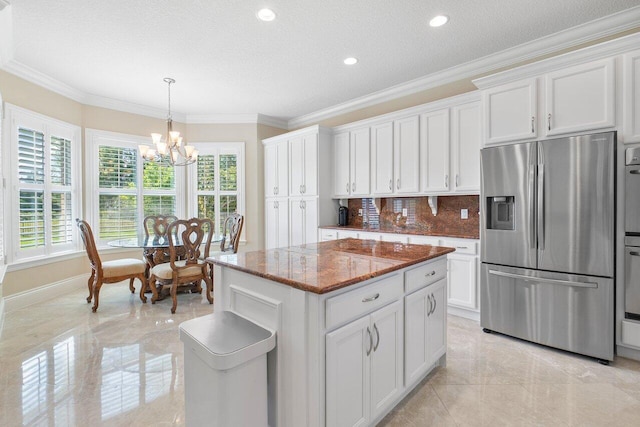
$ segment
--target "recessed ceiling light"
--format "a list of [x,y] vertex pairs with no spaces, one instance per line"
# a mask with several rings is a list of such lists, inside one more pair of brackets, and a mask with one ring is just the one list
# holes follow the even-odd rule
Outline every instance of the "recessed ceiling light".
[[276,15],[271,9],[265,8],[260,10],[257,13],[257,17],[261,20],[267,22],[273,21],[275,19]]
[[349,65],[353,65],[357,63],[358,61],[358,59],[354,57],[349,57],[345,59],[344,60],[344,64]]
[[429,25],[432,27],[438,27],[443,25],[447,23],[449,19],[448,16],[443,15],[439,15],[434,17],[434,18],[430,20]]

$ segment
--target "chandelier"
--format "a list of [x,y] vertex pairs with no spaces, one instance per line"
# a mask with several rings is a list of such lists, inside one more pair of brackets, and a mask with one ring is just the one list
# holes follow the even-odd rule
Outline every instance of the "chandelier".
[[176,81],[172,78],[167,77],[163,79],[168,85],[168,104],[167,127],[167,133],[163,139],[163,134],[155,133],[150,134],[155,148],[145,145],[140,145],[139,148],[141,156],[148,161],[162,162],[167,161],[173,166],[183,166],[191,164],[197,160],[198,152],[194,146],[183,144],[183,139],[177,131],[172,131],[171,99],[170,86]]

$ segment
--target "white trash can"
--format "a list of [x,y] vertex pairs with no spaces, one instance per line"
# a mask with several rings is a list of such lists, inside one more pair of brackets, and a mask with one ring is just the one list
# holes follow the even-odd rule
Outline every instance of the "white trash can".
[[213,426],[268,426],[267,378],[267,367],[266,354],[276,346],[276,334],[230,311],[223,311],[180,323],[180,337],[184,344],[185,422],[188,427]]

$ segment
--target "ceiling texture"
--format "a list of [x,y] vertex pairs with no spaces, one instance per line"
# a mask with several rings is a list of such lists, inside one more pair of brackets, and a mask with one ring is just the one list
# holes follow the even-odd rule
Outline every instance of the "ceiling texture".
[[[95,105],[117,102],[166,111],[167,92],[163,77],[172,77],[177,81],[172,87],[172,108],[185,119],[212,116],[260,114],[286,122],[347,103],[360,99],[430,76],[445,75],[454,67],[532,42],[614,14],[621,23],[630,15],[639,27],[640,0],[348,0],[57,0],[0,0],[7,5],[2,11],[5,30],[0,29],[0,67],[30,80],[45,82],[59,92]],[[263,7],[270,7],[278,15],[272,23],[258,20],[255,13]],[[450,21],[444,27],[433,28],[427,24],[437,14],[449,15]],[[343,65],[343,60],[351,55],[360,61],[354,66]],[[631,28],[628,23],[616,30]]]

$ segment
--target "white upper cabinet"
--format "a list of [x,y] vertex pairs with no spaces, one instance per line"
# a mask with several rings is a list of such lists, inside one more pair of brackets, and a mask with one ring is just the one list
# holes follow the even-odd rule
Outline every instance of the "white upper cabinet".
[[290,140],[289,141],[290,162],[289,166],[290,176],[290,184],[289,195],[294,196],[317,195],[317,189],[318,145],[317,141],[318,137],[317,133],[310,133],[310,134],[299,136]]
[[491,144],[537,138],[537,78],[532,78],[521,81],[503,85],[489,89],[483,92],[484,123],[485,131],[485,144]]
[[406,193],[417,193],[419,189],[419,115],[414,115],[394,122],[394,164],[395,192],[399,194]]
[[278,142],[273,142],[264,146],[265,168],[265,197],[279,197],[288,195],[288,150],[287,141],[282,141]]
[[334,160],[333,164],[334,170],[334,192],[335,196],[348,196],[350,193],[351,184],[350,179],[350,153],[349,132],[337,134],[333,137],[334,148]]
[[623,88],[623,103],[624,107],[623,126],[623,140],[625,143],[636,142],[640,142],[640,50],[635,50],[624,55]]
[[334,196],[338,197],[359,196],[366,196],[370,194],[370,147],[369,126],[349,132],[345,132],[334,135]]
[[364,128],[352,131],[350,135],[351,188],[351,195],[358,196],[364,196],[370,194],[370,142],[369,127]]
[[452,108],[452,142],[453,190],[457,193],[478,193],[480,189],[480,157],[481,139],[480,102],[474,102],[457,106]]
[[546,74],[545,79],[545,95],[546,115],[544,116],[545,134],[549,136],[567,133],[598,129],[615,126],[615,89],[614,58],[587,63]]
[[393,194],[394,184],[393,166],[394,162],[393,131],[393,122],[387,122],[379,125],[372,126],[371,131],[372,170],[373,184],[373,194],[378,195]]
[[420,167],[421,185],[422,191],[431,193],[448,192],[450,189],[449,181],[450,169],[449,165],[450,161],[449,155],[450,151],[449,113],[449,109],[445,109],[423,114],[420,117]]

